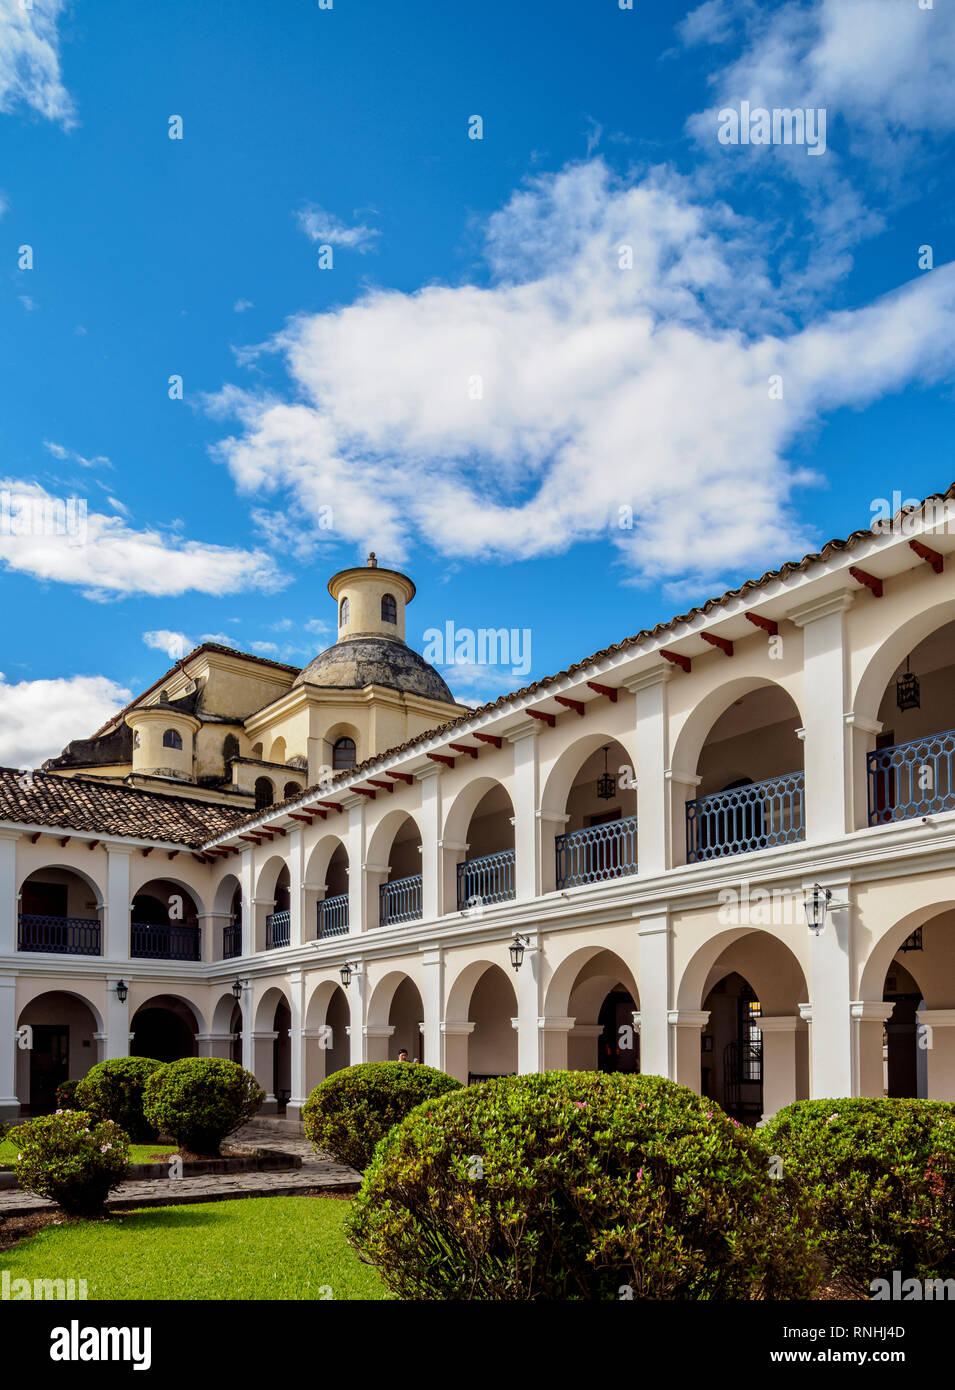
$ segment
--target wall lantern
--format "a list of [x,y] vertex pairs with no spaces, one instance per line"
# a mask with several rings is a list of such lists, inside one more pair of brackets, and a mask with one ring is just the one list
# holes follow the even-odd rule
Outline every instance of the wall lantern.
[[350,983],[352,975],[352,967],[347,961],[340,966],[340,975],[343,987],[347,989]]
[[526,947],[529,943],[529,939],[519,934],[515,934],[514,940],[509,947],[509,951],[511,964],[515,971],[519,969],[522,963],[524,954]]
[[616,794],[616,778],[608,772],[607,763],[607,756],[610,744],[603,747],[605,758],[605,765],[603,774],[597,778],[597,795],[599,799],[609,800],[614,798]]
[[824,930],[826,912],[832,898],[832,891],[827,888],[823,889],[818,883],[804,889],[804,899],[807,921],[810,932],[817,936]]
[[116,993],[120,1003],[125,1003],[128,996],[128,987],[126,983],[122,978],[116,984]]
[[237,1002],[241,1000],[242,990],[243,986],[241,980],[237,979],[233,982],[232,991],[234,998]]
[[920,683],[918,677],[910,672],[910,658],[907,658],[906,671],[896,679],[896,700],[898,709],[902,712],[912,709],[920,709]]

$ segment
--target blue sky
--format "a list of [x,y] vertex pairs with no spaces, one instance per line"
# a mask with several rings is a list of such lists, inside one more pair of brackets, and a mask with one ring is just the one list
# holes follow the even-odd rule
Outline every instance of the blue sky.
[[[922,496],[951,482],[955,308],[952,134],[955,123],[955,21],[950,0],[820,0],[774,5],[732,0],[621,9],[619,0],[493,0],[471,7],[430,0],[346,0],[137,6],[106,0],[0,0],[0,359],[3,389],[1,486],[17,496],[86,499],[85,537],[0,533],[5,622],[0,657],[0,761],[25,766],[86,733],[163,671],[184,643],[210,637],[300,665],[333,638],[326,577],[375,549],[382,563],[409,570],[418,585],[407,637],[421,651],[428,627],[530,629],[534,679],[867,522],[878,496]],[[720,113],[746,103],[826,112],[826,147],[720,143]],[[444,671],[463,699],[493,698],[529,678],[489,668]],[[169,399],[171,376],[182,377],[183,399]]]

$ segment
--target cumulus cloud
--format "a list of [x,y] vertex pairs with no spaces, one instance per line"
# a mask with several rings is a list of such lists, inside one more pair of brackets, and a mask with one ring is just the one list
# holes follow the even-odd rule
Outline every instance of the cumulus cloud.
[[131,691],[103,676],[76,676],[9,683],[0,674],[0,764],[20,768],[37,768],[45,759],[59,754],[79,730],[99,728],[131,699]]
[[23,102],[45,118],[69,127],[75,123],[73,103],[61,80],[57,21],[66,7],[65,0],[34,0],[28,7],[17,0],[0,0],[0,112],[9,113]]
[[149,647],[163,652],[172,660],[179,660],[183,657],[197,645],[194,641],[183,633],[165,629],[145,631],[142,635],[144,643]]
[[104,599],[136,594],[177,595],[191,590],[218,595],[256,589],[268,592],[280,588],[285,581],[270,556],[261,551],[206,544],[151,530],[134,530],[120,517],[89,511],[86,498],[56,498],[38,483],[0,479],[0,565],[41,580],[78,586],[87,598]]
[[297,212],[296,216],[301,230],[314,242],[343,247],[364,254],[374,249],[374,243],[380,232],[363,224],[348,225],[318,205],[313,204]]
[[113,466],[109,458],[105,456],[97,456],[88,458],[58,443],[44,440],[44,447],[58,460],[75,463],[85,468],[102,467],[112,468]]
[[534,181],[491,218],[486,231],[491,286],[429,286],[412,294],[372,289],[347,308],[298,317],[266,347],[284,354],[290,381],[289,401],[228,388],[218,403],[237,417],[241,428],[217,447],[240,489],[314,522],[322,505],[333,505],[337,536],[376,550],[389,564],[404,561],[415,538],[454,558],[513,559],[560,552],[576,542],[609,536],[630,580],[682,578],[701,584],[811,548],[820,540],[797,522],[790,506],[794,489],[812,480],[789,464],[786,450],[828,410],[951,373],[955,338],[955,271],[942,267],[865,308],[792,323],[790,287],[777,285],[760,229],[720,202],[699,199],[691,181],[658,169],[631,180],[616,178],[599,158]]

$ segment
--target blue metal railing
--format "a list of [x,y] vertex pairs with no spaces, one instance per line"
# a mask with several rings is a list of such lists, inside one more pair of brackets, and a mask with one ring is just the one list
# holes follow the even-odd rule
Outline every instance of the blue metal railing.
[[457,864],[457,906],[461,911],[476,899],[484,903],[495,903],[515,898],[515,849],[508,849]]
[[319,939],[347,934],[349,930],[349,894],[342,894],[320,900],[317,904],[317,935]]
[[687,864],[803,840],[805,831],[804,802],[804,773],[800,771],[737,787],[686,802]]
[[379,922],[381,926],[416,920],[422,918],[422,877],[420,874],[384,883],[379,888]]
[[269,950],[290,945],[290,910],[284,910],[269,914],[266,918],[266,936],[265,949]]
[[225,925],[223,929],[223,958],[228,960],[242,955],[242,929],[241,922],[236,921]]
[[101,923],[96,919],[83,919],[20,913],[19,918],[18,950],[26,952],[46,952],[63,954],[101,955]]
[[199,927],[182,924],[145,924],[133,922],[130,929],[131,935],[130,956],[138,958],[165,959],[195,961],[200,960],[200,931]]
[[868,824],[873,825],[910,818],[955,807],[955,772],[952,767],[955,756],[955,730],[951,730],[886,747],[867,754],[868,794]]
[[637,873],[637,817],[627,817],[560,835],[555,838],[556,856],[556,885],[558,889]]

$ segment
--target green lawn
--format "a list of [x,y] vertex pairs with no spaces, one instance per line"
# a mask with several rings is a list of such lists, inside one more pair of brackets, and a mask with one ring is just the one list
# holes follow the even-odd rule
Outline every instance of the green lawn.
[[[175,1147],[155,1141],[148,1144],[130,1144],[130,1163],[143,1163],[157,1161],[155,1155],[163,1156],[168,1153],[176,1152]],[[0,1141],[0,1168],[11,1168],[16,1160],[17,1149],[15,1143],[9,1139]]]
[[86,1278],[89,1299],[160,1300],[297,1299],[374,1300],[387,1296],[375,1270],[361,1263],[347,1245],[342,1227],[350,1202],[331,1198],[278,1197],[245,1199],[127,1212],[104,1221],[75,1221],[47,1228],[0,1256],[0,1265],[15,1279]]

